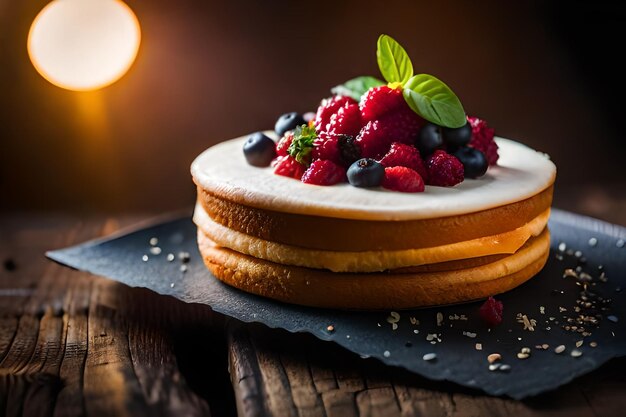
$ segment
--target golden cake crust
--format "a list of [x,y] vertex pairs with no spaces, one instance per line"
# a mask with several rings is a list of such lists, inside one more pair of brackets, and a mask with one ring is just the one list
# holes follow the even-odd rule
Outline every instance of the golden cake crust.
[[216,245],[200,231],[198,235],[199,247],[207,268],[219,279],[229,285],[254,294],[289,303],[328,308],[377,310],[382,309],[398,309],[431,306],[471,301],[507,291],[521,284],[541,270],[547,260],[549,252],[549,233],[547,228],[541,235],[530,240],[515,253],[482,265],[446,271],[407,273],[348,273],[344,274],[306,268],[282,265],[248,256]]

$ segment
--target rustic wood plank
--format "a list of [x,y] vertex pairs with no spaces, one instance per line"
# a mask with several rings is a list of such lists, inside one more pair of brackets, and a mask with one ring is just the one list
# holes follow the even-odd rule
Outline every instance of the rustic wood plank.
[[[221,318],[216,320],[209,309],[199,306],[191,306],[145,291],[129,289],[123,285],[51,264],[43,258],[43,251],[55,247],[60,247],[106,234],[135,220],[129,216],[120,221],[97,218],[83,221],[63,217],[47,219],[19,215],[14,218],[0,217],[0,302],[0,415],[54,415],[58,416],[107,415],[207,416],[211,414],[206,398],[216,401],[213,392],[221,396],[217,409],[221,415],[233,415],[234,408],[223,393],[229,384],[218,385],[214,375],[188,375],[194,379],[211,381],[198,393],[191,388],[179,368],[176,353],[176,344],[189,343],[189,334],[199,329],[220,343],[224,343]],[[214,374],[226,377],[225,358],[198,358],[205,368],[211,369],[223,363],[224,369]],[[206,352],[193,352],[200,356]]]
[[[268,406],[268,395],[259,395],[259,391],[279,392],[291,395],[296,415],[319,416],[426,416],[430,417],[507,416],[513,415],[522,417],[565,416],[587,417],[596,416],[619,416],[626,405],[626,399],[623,395],[626,390],[626,359],[615,360],[610,364],[555,391],[524,401],[493,397],[449,383],[431,381],[397,368],[391,368],[373,360],[363,360],[333,344],[320,341],[307,334],[293,334],[257,325],[245,325],[234,323],[229,329],[230,368],[234,382],[245,376],[245,380],[263,381],[261,388],[254,384],[254,396],[250,390],[250,384],[233,383],[240,415],[279,416],[276,409]],[[266,410],[261,414],[253,414],[241,409],[241,398],[251,398],[247,395],[253,395],[255,408]],[[261,378],[265,375],[285,375],[288,377]],[[241,366],[233,365],[246,361],[245,375]],[[281,361],[268,360],[278,355]],[[312,400],[321,397],[321,402]]]

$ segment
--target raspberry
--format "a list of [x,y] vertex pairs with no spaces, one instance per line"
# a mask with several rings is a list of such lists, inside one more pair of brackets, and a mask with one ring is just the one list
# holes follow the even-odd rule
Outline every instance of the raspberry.
[[352,98],[345,96],[335,96],[323,100],[317,110],[314,122],[315,127],[318,132],[323,132],[327,130],[327,126],[330,121],[331,116],[336,113],[339,109],[347,104],[356,104],[357,102]]
[[467,117],[468,121],[472,128],[472,138],[468,145],[484,153],[490,166],[491,165],[496,165],[499,157],[498,152],[498,146],[494,140],[494,129],[489,127],[485,121],[475,117]]
[[421,176],[415,171],[409,168],[401,166],[385,168],[385,175],[382,184],[383,187],[391,190],[403,192],[410,192],[412,193],[424,191],[424,182]]
[[402,89],[392,89],[387,86],[372,87],[363,95],[359,104],[363,121],[366,122],[378,119],[388,113],[392,112],[402,105],[406,105],[402,93]]
[[398,142],[393,142],[390,149],[384,157],[379,161],[383,166],[388,167],[403,166],[412,169],[420,174],[420,175],[424,180],[427,176],[427,172],[422,160],[419,152],[415,147]]
[[479,309],[479,314],[482,320],[491,327],[494,327],[498,325],[502,322],[503,307],[503,303],[494,299],[493,297],[489,297],[485,302]]
[[293,140],[293,131],[289,131],[280,139],[276,146],[276,152],[277,156],[284,156],[288,155],[288,149],[291,144]]
[[283,156],[280,156],[274,160],[273,165],[275,174],[289,177],[297,179],[301,179],[305,171],[306,167],[298,162],[292,156],[287,155]]
[[319,185],[333,185],[346,180],[346,170],[337,164],[329,160],[315,160],[304,173],[301,179],[303,183]]
[[379,119],[367,123],[360,131],[356,139],[356,142],[361,150],[362,156],[368,158],[378,158],[380,155],[384,155],[388,150],[392,141],[386,134]]
[[437,150],[430,156],[426,160],[426,166],[428,174],[428,184],[438,186],[453,186],[464,181],[464,168],[461,162],[455,157],[441,150]]
[[335,134],[345,134],[355,136],[358,134],[362,126],[361,115],[358,104],[347,104],[342,107],[334,114],[330,118],[330,120],[327,126],[327,132]]
[[318,137],[315,140],[313,144],[312,156],[313,160],[329,160],[339,164],[343,163],[341,153],[338,142],[339,140],[339,135],[335,135],[326,133],[320,133]]

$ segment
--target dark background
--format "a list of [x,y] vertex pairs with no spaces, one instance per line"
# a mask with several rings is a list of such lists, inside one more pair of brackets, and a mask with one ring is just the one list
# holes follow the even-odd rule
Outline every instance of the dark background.
[[375,42],[380,33],[390,34],[405,46],[417,71],[434,74],[449,84],[460,97],[467,112],[487,119],[500,136],[513,138],[550,154],[559,168],[555,205],[602,217],[607,205],[621,205],[626,210],[626,182],[624,156],[625,67],[617,61],[623,58],[626,35],[626,7],[612,2],[479,2],[399,1],[369,2],[347,1],[289,1],[127,0],[142,26],[142,42],[136,63],[120,81],[100,91],[87,93],[70,92],[53,86],[36,73],[27,56],[26,39],[31,22],[47,1],[39,0],[22,1],[0,0],[0,210],[4,211],[159,212],[193,206],[195,191],[187,168],[198,153],[216,142],[273,126],[276,117],[283,112],[313,110],[332,86],[358,75],[379,75],[375,59]]

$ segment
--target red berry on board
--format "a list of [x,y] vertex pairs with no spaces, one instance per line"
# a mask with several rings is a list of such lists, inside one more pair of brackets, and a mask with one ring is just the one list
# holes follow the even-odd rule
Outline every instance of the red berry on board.
[[397,166],[395,167],[385,168],[385,175],[381,185],[385,188],[396,191],[412,193],[423,192],[425,188],[423,179],[417,172],[409,168],[401,166]]
[[319,136],[313,141],[312,159],[315,160],[321,159],[322,160],[330,160],[338,164],[342,164],[341,152],[339,146],[339,135],[329,134],[324,132],[319,134]]
[[503,302],[496,300],[492,297],[489,297],[483,304],[479,309],[479,314],[482,320],[491,327],[495,327],[501,323],[503,319]]
[[426,167],[428,174],[427,179],[429,185],[442,186],[448,187],[456,185],[460,183],[464,180],[464,168],[461,162],[455,157],[442,150],[437,150],[426,159]]
[[303,183],[318,185],[333,185],[346,180],[346,170],[341,166],[329,160],[315,160],[304,173],[301,179]]

